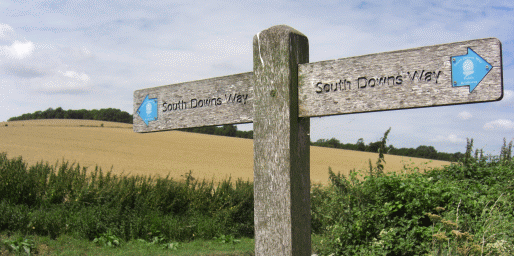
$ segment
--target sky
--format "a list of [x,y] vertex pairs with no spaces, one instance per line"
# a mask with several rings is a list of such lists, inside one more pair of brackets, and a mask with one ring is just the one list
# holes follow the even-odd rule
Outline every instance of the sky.
[[[242,0],[218,1],[98,1],[94,0],[18,1],[0,0],[0,121],[5,121],[11,117],[50,108],[77,109],[117,108],[133,114],[133,91],[146,88],[253,71],[253,37],[261,31],[276,25],[289,25],[308,37],[310,62],[327,60],[491,37],[498,38],[502,44],[504,98],[496,102],[311,118],[311,140],[336,138],[344,143],[356,143],[360,137],[367,143],[379,140],[390,126],[388,144],[398,147],[434,146],[439,152],[465,152],[466,140],[473,137],[475,147],[493,155],[498,154],[504,138],[509,142],[514,138],[514,1],[330,1],[250,1]],[[238,125],[240,130],[252,130],[252,124]]]

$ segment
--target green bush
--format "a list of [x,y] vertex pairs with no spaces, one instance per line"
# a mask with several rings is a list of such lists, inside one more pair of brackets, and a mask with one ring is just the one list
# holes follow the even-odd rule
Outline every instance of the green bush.
[[121,242],[121,239],[109,231],[107,233],[103,233],[98,237],[97,237],[92,241],[95,243],[99,244],[100,246],[107,247],[116,247],[120,246]]
[[196,180],[191,173],[184,174],[185,182],[174,181],[170,178],[117,175],[103,171],[98,167],[90,172],[77,164],[70,164],[66,162],[53,166],[41,163],[28,167],[21,158],[8,159],[4,152],[0,157],[0,230],[19,231],[48,236],[55,238],[62,234],[75,234],[92,240],[109,231],[125,240],[141,238],[145,240],[150,232],[161,232],[168,240],[181,241],[202,238],[208,239],[222,235],[228,235],[253,237],[253,183],[239,180],[233,182],[229,179],[216,184],[212,181]]
[[[372,176],[358,177],[359,173],[353,171],[348,178],[329,170],[331,185],[327,187],[313,187],[311,200],[313,231],[323,237],[322,244],[318,250],[320,255],[439,255],[443,254],[467,255],[486,252],[490,255],[510,255],[514,253],[512,246],[514,242],[514,207],[513,203],[514,161],[509,157],[510,151],[502,149],[503,156],[485,158],[479,151],[472,156],[472,139],[468,144],[466,155],[461,163],[449,165],[443,168],[403,174],[392,173],[387,175],[369,171],[365,173],[377,173]],[[434,220],[435,215],[439,216],[439,222]],[[436,211],[444,209],[441,215]]]

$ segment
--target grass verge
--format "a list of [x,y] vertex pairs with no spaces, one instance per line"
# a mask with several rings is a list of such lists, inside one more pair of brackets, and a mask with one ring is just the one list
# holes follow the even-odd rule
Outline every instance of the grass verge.
[[[17,254],[15,250],[10,252],[3,241],[13,241],[22,238],[30,242],[34,245],[31,251],[31,255],[97,255],[179,255],[192,255],[205,256],[209,255],[218,256],[249,256],[254,255],[254,240],[249,238],[244,238],[238,239],[238,242],[228,243],[224,243],[214,239],[210,240],[200,239],[188,242],[180,243],[176,243],[178,246],[170,248],[163,246],[166,244],[145,242],[137,240],[132,240],[127,242],[121,241],[119,246],[112,247],[100,245],[89,240],[69,235],[63,235],[55,239],[51,239],[47,236],[41,236],[33,235],[23,236],[18,233],[8,235],[5,231],[0,236],[0,241],[3,246],[0,246],[0,255],[10,255]],[[19,254],[26,254],[21,249]]]

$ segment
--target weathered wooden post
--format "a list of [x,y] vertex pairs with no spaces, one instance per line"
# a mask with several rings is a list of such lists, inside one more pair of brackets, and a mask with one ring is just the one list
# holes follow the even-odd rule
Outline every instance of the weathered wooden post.
[[253,45],[254,80],[254,115],[253,119],[254,139],[254,163],[255,255],[311,255],[310,196],[310,141],[309,136],[310,122],[309,118],[298,118],[298,63],[308,63],[308,38],[289,26],[274,26],[254,36]]

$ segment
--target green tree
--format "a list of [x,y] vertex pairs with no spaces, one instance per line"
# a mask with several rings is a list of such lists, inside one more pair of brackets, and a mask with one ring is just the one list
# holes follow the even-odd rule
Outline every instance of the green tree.
[[437,150],[432,146],[427,146],[421,145],[416,148],[416,151],[415,156],[417,157],[428,158],[432,158],[432,159],[437,157]]
[[371,152],[376,152],[374,153],[378,152],[379,149],[382,143],[381,141],[376,141],[378,142],[374,142],[370,143],[366,149],[366,151]]
[[365,143],[364,142],[363,138],[359,138],[356,144],[357,148],[357,150],[361,151],[365,151],[366,147]]
[[54,112],[55,114],[54,113],[54,118],[56,118],[60,119],[64,118],[65,114],[65,113],[61,107],[57,107],[59,108],[56,108]]
[[331,138],[330,140],[326,141],[326,143],[328,146],[329,147],[336,148],[340,148],[341,146],[341,145],[340,141],[335,138]]

